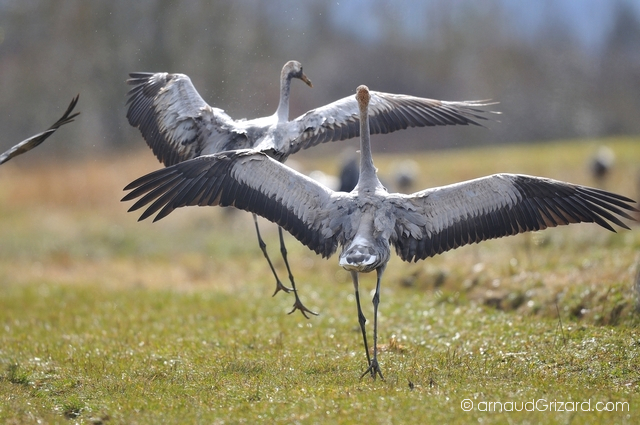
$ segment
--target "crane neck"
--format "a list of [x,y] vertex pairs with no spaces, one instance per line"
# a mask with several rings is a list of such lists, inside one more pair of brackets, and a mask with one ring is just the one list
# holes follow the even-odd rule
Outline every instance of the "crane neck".
[[360,173],[358,186],[374,186],[378,183],[377,171],[374,165],[373,160],[370,139],[368,108],[365,107],[364,110],[360,110]]
[[278,107],[275,114],[278,122],[285,122],[289,121],[289,101],[290,95],[291,75],[285,72],[284,68],[281,74],[280,85],[280,95]]

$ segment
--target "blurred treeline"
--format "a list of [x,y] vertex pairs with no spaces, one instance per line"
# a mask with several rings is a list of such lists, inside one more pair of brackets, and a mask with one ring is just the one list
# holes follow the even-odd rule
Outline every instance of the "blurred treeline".
[[466,1],[356,0],[325,1],[321,0],[199,0],[185,1],[163,0],[0,0],[0,151],[55,122],[75,94],[80,92],[79,119],[56,135],[66,140],[46,143],[37,154],[87,155],[143,147],[138,131],[129,127],[125,117],[125,80],[131,71],[168,71],[188,74],[205,100],[239,118],[273,114],[277,105],[279,71],[290,58],[301,61],[315,88],[310,89],[297,80],[293,83],[291,117],[355,92],[356,85],[365,83],[372,89],[449,100],[482,99],[491,98],[500,102],[495,108],[503,113],[489,130],[464,128],[401,132],[384,139],[385,149],[393,150],[508,143],[640,133],[640,25],[637,6],[631,1],[607,1],[604,6],[612,23],[595,41],[566,25],[566,16],[575,12],[570,9],[598,6],[594,14],[603,11],[603,1],[536,2],[537,26],[527,27],[529,2],[501,0]]

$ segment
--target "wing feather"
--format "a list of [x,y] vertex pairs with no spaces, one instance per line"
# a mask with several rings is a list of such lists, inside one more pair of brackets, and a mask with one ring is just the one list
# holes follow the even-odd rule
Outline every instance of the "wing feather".
[[209,106],[198,93],[188,76],[181,74],[157,73],[138,73],[129,73],[131,78],[126,82],[134,87],[127,92],[128,100],[127,119],[131,125],[138,128],[148,145],[159,160],[167,166],[196,157],[204,153],[217,151],[231,136],[228,126],[234,121],[223,110]]
[[[488,112],[480,108],[495,104],[481,101],[448,102],[405,95],[371,91],[369,110],[370,130],[371,134],[384,134],[412,127],[451,125],[482,125],[478,122],[488,118],[480,114]],[[343,140],[359,136],[359,110],[354,96],[349,96],[310,111],[292,121],[300,129],[301,135],[288,146],[287,155],[322,143]]]
[[74,118],[80,114],[79,112],[70,115],[77,103],[80,95],[76,95],[72,100],[62,117],[57,121],[48,129],[29,138],[24,140],[0,155],[0,164],[5,162],[38,146],[56,131],[61,126],[74,121]]
[[415,193],[411,195],[396,195],[400,200],[396,202],[395,215],[409,222],[420,223],[420,234],[409,232],[401,220],[397,220],[393,242],[400,257],[406,261],[417,261],[463,245],[520,233],[579,222],[593,222],[611,231],[615,231],[609,222],[628,229],[619,217],[634,220],[627,212],[636,211],[633,200],[610,192],[539,177],[509,174],[499,174]]
[[144,219],[157,212],[156,221],[171,213],[176,208],[195,205],[206,206],[233,206],[259,215],[278,224],[311,249],[325,257],[332,255],[338,247],[337,228],[327,234],[328,222],[343,213],[346,218],[346,208],[339,208],[342,199],[349,198],[348,194],[334,192],[262,153],[249,150],[236,150],[198,157],[151,173],[138,179],[127,186],[124,190],[131,190],[122,201],[139,198],[128,211],[133,211],[147,206],[140,219]]

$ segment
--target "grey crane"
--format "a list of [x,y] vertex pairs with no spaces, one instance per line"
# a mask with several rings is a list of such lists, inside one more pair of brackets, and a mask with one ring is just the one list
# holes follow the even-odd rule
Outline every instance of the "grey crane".
[[345,192],[351,192],[357,184],[359,177],[359,170],[358,159],[354,152],[354,155],[349,154],[344,158],[342,164],[340,168],[339,179],[340,185],[339,183],[338,191]]
[[[303,72],[302,65],[296,61],[289,61],[283,67],[280,78],[280,100],[276,112],[271,116],[248,120],[234,120],[221,109],[212,107],[204,101],[186,75],[162,73],[131,73],[127,83],[134,86],[129,92],[127,117],[131,125],[138,128],[158,159],[167,166],[200,156],[228,150],[248,148],[265,153],[283,163],[292,153],[323,143],[348,139],[359,136],[358,106],[352,95],[308,112],[289,122],[289,102],[291,79],[297,78],[312,86],[311,82]],[[381,92],[371,92],[370,125],[371,133],[387,133],[406,128],[442,125],[480,125],[476,120],[485,120],[479,107],[492,105],[483,101],[449,102]],[[292,290],[282,284],[266,251],[266,245],[261,237],[256,214],[254,221],[260,247],[276,280],[275,294],[281,290],[288,292],[293,291],[296,299],[290,314],[297,309],[308,319],[307,313],[316,314],[304,306],[298,296],[294,279],[287,260],[287,253],[281,228],[279,228],[280,249],[289,277]]]
[[[130,191],[122,200],[126,201],[139,198],[128,211],[133,211],[149,205],[139,219],[143,220],[157,212],[156,221],[170,214],[175,208],[192,205],[209,206],[234,206],[257,214],[281,226],[309,248],[324,257],[330,257],[341,246],[339,264],[352,274],[359,321],[368,363],[365,373],[383,378],[377,358],[377,314],[380,297],[381,278],[390,257],[390,245],[394,246],[397,253],[405,262],[417,261],[464,245],[515,234],[579,222],[594,222],[608,230],[615,231],[609,222],[628,229],[619,217],[634,220],[626,211],[635,211],[631,199],[607,191],[539,177],[514,174],[498,174],[446,186],[423,190],[412,194],[388,193],[377,177],[371,153],[367,108],[370,100],[370,93],[366,86],[359,86],[356,95],[360,110],[361,142],[360,174],[357,186],[349,193],[332,191],[264,154],[253,150],[238,150],[203,156],[140,177],[124,188]],[[373,355],[369,355],[364,316],[360,305],[358,274],[374,271],[378,272],[373,304],[374,310]]]
[[606,146],[600,146],[596,152],[592,156],[589,163],[590,172],[598,186],[602,187],[606,179],[609,175],[615,163],[615,154],[613,150]]
[[61,118],[45,131],[37,134],[19,143],[0,155],[0,164],[4,163],[11,159],[28,151],[36,147],[55,132],[58,128],[65,124],[72,122],[75,117],[79,114],[79,112],[72,115],[70,115],[78,101],[79,95],[73,98],[67,109]]

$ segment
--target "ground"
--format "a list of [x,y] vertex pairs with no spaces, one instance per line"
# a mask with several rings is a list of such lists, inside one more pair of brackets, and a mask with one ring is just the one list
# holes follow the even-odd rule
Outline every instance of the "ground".
[[[485,242],[408,265],[394,256],[385,272],[380,307],[380,361],[385,381],[358,378],[366,367],[350,276],[338,266],[336,257],[324,261],[287,235],[290,260],[303,303],[321,314],[308,320],[298,313],[287,315],[294,297],[281,293],[271,298],[275,283],[257,245],[250,214],[217,208],[184,208],[157,223],[137,222],[138,214],[125,212],[130,205],[119,202],[127,182],[160,166],[147,150],[134,155],[83,161],[32,160],[27,154],[0,168],[0,422],[7,423],[288,423],[415,423],[417,419],[445,422],[637,423],[640,418],[640,337],[636,294],[640,246],[639,226],[612,233],[589,223]],[[421,169],[415,190],[499,172],[516,172],[593,185],[587,162],[597,143],[561,142],[540,145],[412,154]],[[604,139],[618,157],[604,188],[636,198],[640,156],[637,139]],[[279,255],[275,225],[261,222],[266,242],[282,278],[287,278]],[[303,167],[337,174],[338,163],[308,155],[299,160]],[[374,154],[375,163],[384,177],[403,156]],[[375,287],[375,275],[362,277],[364,312],[371,319],[370,291]]]

